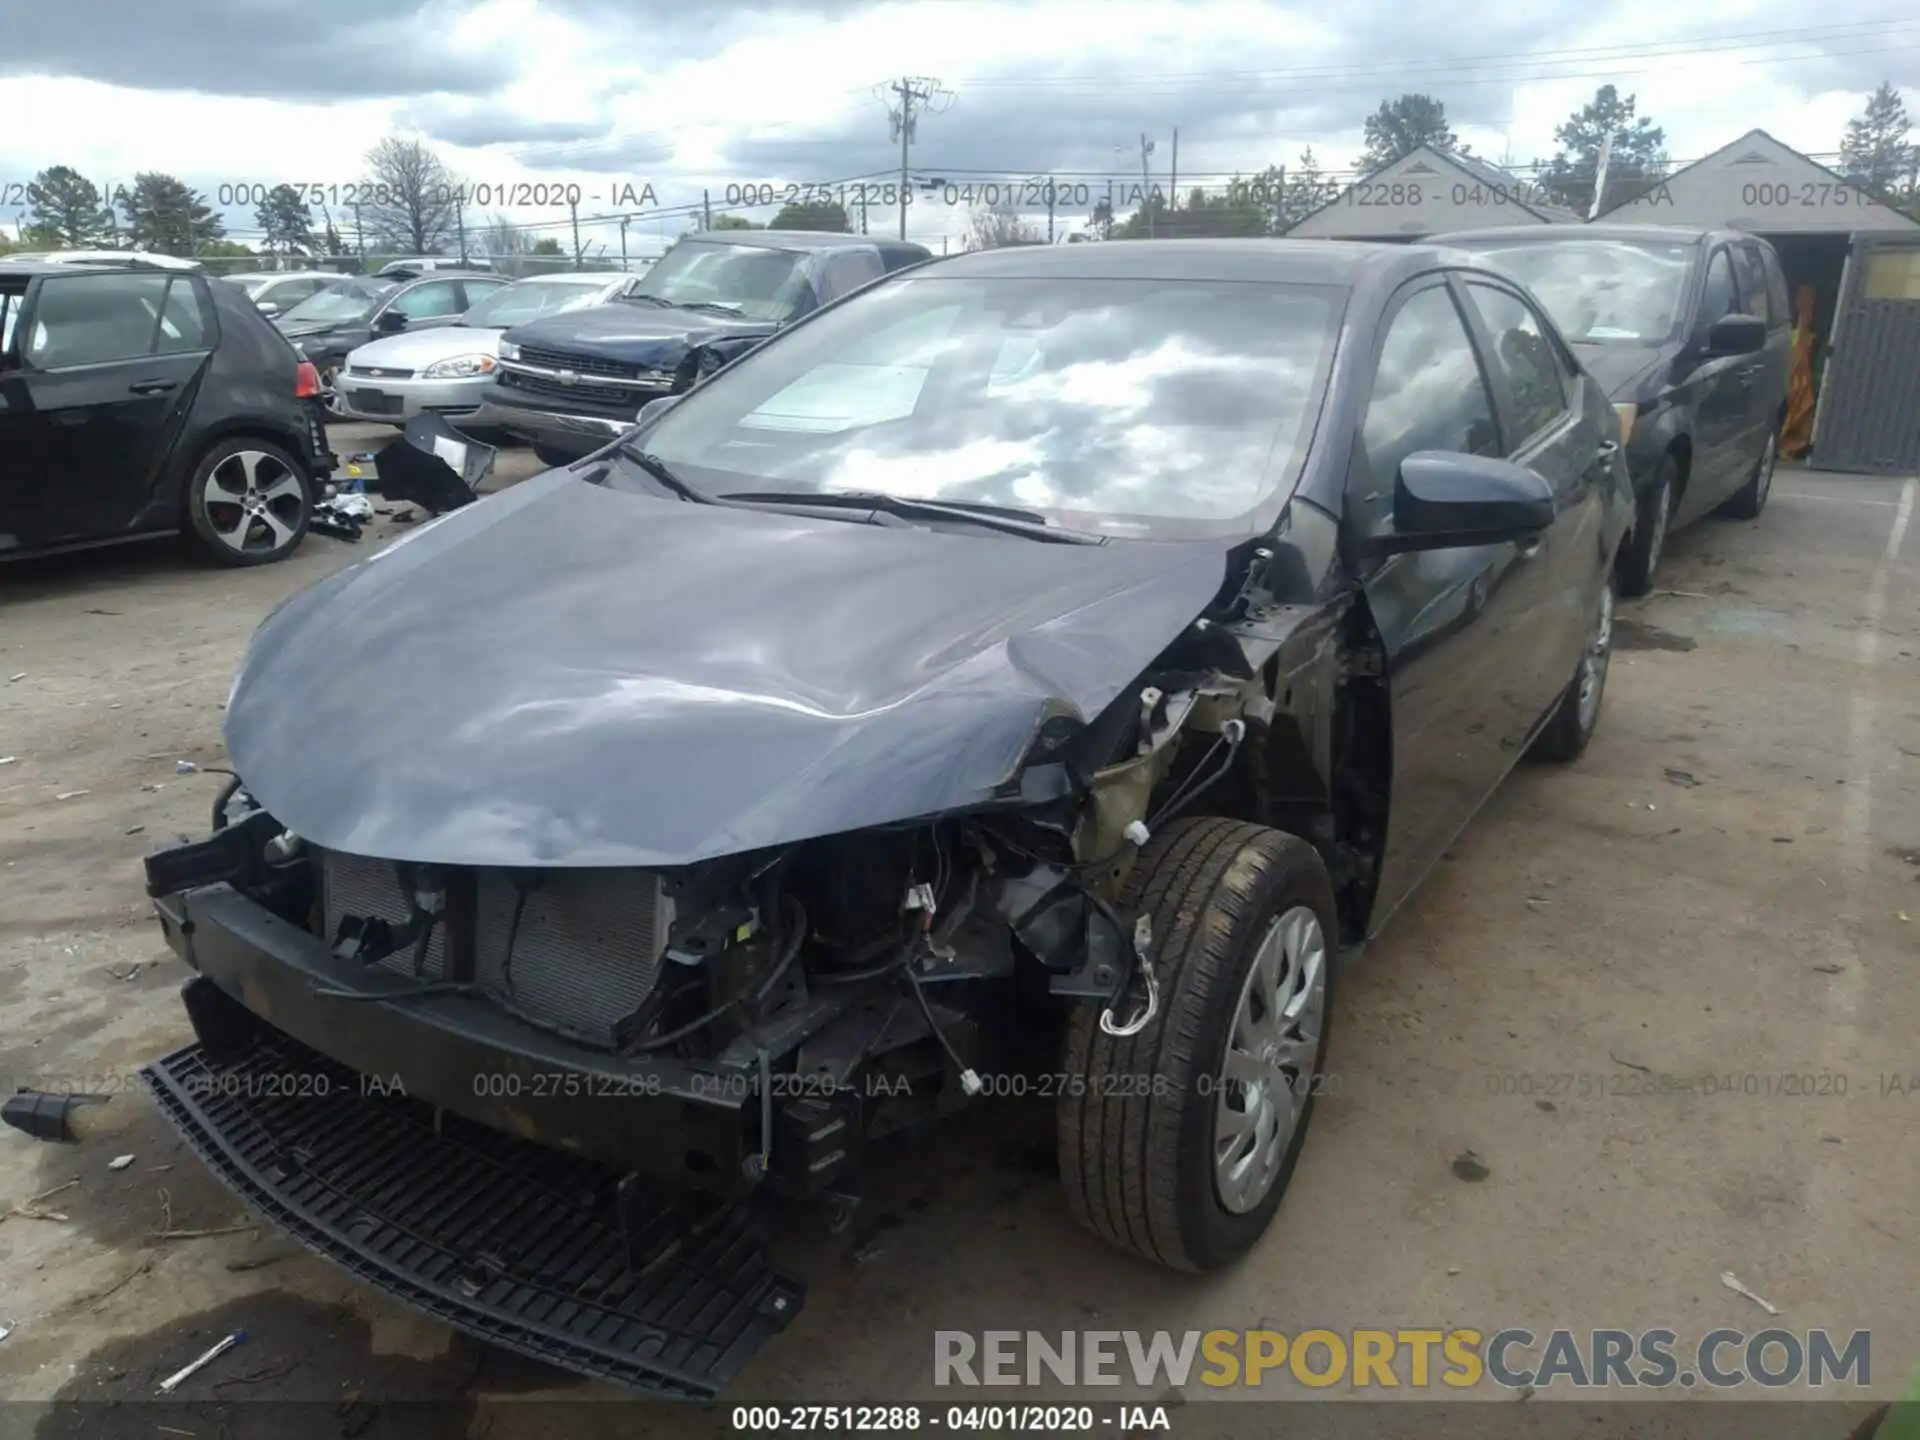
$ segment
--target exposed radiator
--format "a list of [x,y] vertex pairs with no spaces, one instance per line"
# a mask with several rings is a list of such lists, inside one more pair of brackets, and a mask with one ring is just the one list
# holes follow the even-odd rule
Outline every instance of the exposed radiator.
[[[617,1027],[647,1000],[658,977],[674,911],[660,874],[628,869],[477,871],[474,961],[476,986],[528,1019],[605,1046],[615,1043]],[[345,915],[375,916],[397,926],[407,923],[411,905],[391,861],[329,852],[324,859],[323,910],[330,942]],[[447,925],[443,922],[429,943],[423,976],[445,978]],[[379,962],[387,970],[412,975],[410,949]],[[516,877],[527,887],[516,926]]]

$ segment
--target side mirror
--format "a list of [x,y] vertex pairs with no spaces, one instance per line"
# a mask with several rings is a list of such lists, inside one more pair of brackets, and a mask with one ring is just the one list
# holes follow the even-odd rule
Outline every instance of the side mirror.
[[678,394],[655,397],[640,407],[636,414],[636,423],[644,425],[678,403],[685,396]]
[[1763,349],[1766,343],[1767,325],[1760,317],[1744,314],[1729,314],[1714,322],[1707,332],[1704,347],[1705,354],[1710,357],[1736,356],[1755,353]]
[[391,309],[382,313],[377,323],[377,330],[387,333],[396,332],[406,329],[408,325],[408,318],[404,313]]
[[1557,513],[1552,492],[1546,481],[1528,468],[1501,459],[1440,451],[1419,451],[1405,457],[1396,476],[1392,529],[1369,539],[1366,549],[1377,555],[1489,545],[1522,539],[1551,527]]
[[280,314],[280,308],[277,303],[270,301],[257,302],[257,307],[263,316],[270,319]]

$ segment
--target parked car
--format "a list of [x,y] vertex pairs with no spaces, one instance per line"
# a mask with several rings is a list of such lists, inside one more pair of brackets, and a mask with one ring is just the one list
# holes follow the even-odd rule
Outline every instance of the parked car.
[[225,282],[237,286],[247,293],[261,311],[271,318],[287,310],[340,281],[343,277],[335,271],[306,271],[302,272],[240,272],[219,277]]
[[416,256],[396,258],[379,267],[374,273],[376,277],[395,278],[412,278],[435,271],[486,272],[493,268],[490,261],[484,258],[468,258]]
[[812,316],[653,413],[622,444],[432,523],[286,602],[255,633],[224,716],[236,773],[212,838],[157,850],[145,863],[167,943],[196,971],[184,994],[199,1042],[149,1070],[164,1110],[247,1203],[365,1278],[499,1344],[631,1385],[709,1396],[800,1306],[801,1288],[764,1260],[758,1227],[775,1200],[858,1195],[863,1145],[987,1094],[1053,1094],[1068,1207],[1099,1235],[1162,1265],[1208,1271],[1246,1253],[1267,1229],[1303,1147],[1343,964],[1385,923],[1521,754],[1573,760],[1597,729],[1609,661],[1614,559],[1632,509],[1612,408],[1526,291],[1459,251],[1403,246],[1194,240],[988,250],[885,279]]
[[1614,399],[1636,493],[1637,519],[1621,560],[1620,591],[1639,596],[1649,589],[1669,532],[1710,512],[1756,519],[1766,504],[1777,460],[1791,367],[1793,319],[1784,274],[1773,246],[1757,236],[1729,231],[1626,225],[1488,229],[1433,237],[1432,243],[1466,248],[1517,277],[1547,306],[1581,358]]
[[204,267],[197,261],[159,253],[134,250],[58,250],[45,252],[17,252],[5,257],[15,263],[33,263],[104,266],[112,268],[125,268],[131,264],[159,269],[183,271],[201,271]]
[[631,427],[641,404],[685,389],[793,321],[893,271],[930,260],[930,252],[918,245],[842,234],[768,231],[717,231],[682,238],[648,269],[640,286],[612,306],[545,319],[516,327],[502,338],[496,381],[475,423],[532,441],[541,460],[558,465],[589,454]]
[[444,272],[412,279],[345,277],[274,318],[273,322],[294,344],[297,351],[314,363],[328,392],[336,390],[339,371],[349,352],[381,336],[456,324],[464,312],[510,282],[500,276]]
[[148,536],[187,532],[216,562],[249,566],[285,558],[306,534],[317,490],[334,469],[317,405],[318,375],[239,291],[201,274],[137,266],[55,265],[0,259],[0,558]]
[[348,353],[334,408],[343,419],[401,424],[428,410],[462,422],[476,413],[493,378],[499,337],[507,328],[547,316],[601,304],[637,286],[641,277],[621,272],[569,272],[548,277],[531,278],[496,289],[451,325],[379,338]]

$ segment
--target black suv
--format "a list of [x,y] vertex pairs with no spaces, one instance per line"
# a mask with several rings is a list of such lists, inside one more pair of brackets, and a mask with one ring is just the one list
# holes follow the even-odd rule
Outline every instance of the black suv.
[[138,266],[88,267],[0,260],[0,558],[185,531],[214,559],[230,566],[280,560],[297,546],[307,530],[318,487],[334,469],[317,400],[319,379],[241,290],[200,274]]
[[790,323],[886,275],[933,258],[923,246],[848,234],[756,230],[704,232],[682,238],[647,272],[638,289],[603,306],[544,318],[504,333],[492,393],[472,422],[532,441],[541,460],[556,466],[591,453],[632,426],[639,408],[653,399],[682,392]]
[[1637,596],[1649,590],[1667,533],[1712,511],[1747,520],[1759,516],[1768,497],[1786,405],[1791,359],[1791,317],[1786,280],[1774,248],[1758,237],[1732,231],[1604,224],[1493,229],[1434,236],[1430,243],[1472,250],[1522,280],[1546,306],[1584,364],[1614,400],[1637,497],[1635,526],[1620,558],[1621,593]]

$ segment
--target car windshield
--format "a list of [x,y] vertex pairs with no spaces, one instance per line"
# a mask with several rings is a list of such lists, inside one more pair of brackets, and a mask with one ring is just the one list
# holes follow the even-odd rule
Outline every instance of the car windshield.
[[289,309],[280,318],[286,321],[304,321],[348,323],[366,318],[379,304],[397,288],[396,283],[352,279],[336,282]]
[[680,241],[648,270],[638,294],[681,306],[719,306],[754,320],[783,321],[795,315],[808,293],[806,270],[807,252],[700,241]]
[[[1007,506],[1042,513],[1064,527],[1123,537],[1164,538],[1243,534],[1252,517],[1295,480],[1318,410],[1345,292],[1322,287],[1147,279],[1008,279],[924,276],[895,281],[824,314],[735,363],[663,414],[638,443],[709,493],[868,491],[915,499]],[[609,481],[618,488],[653,489],[642,470],[617,467]]]
[[1693,244],[1572,238],[1476,248],[1485,259],[1507,271],[1533,291],[1570,342],[1588,344],[1654,344],[1669,339],[1683,320],[1688,275],[1698,250]]
[[589,280],[534,279],[501,288],[465,313],[460,323],[465,327],[504,329],[547,315],[591,305],[610,283],[603,279]]

